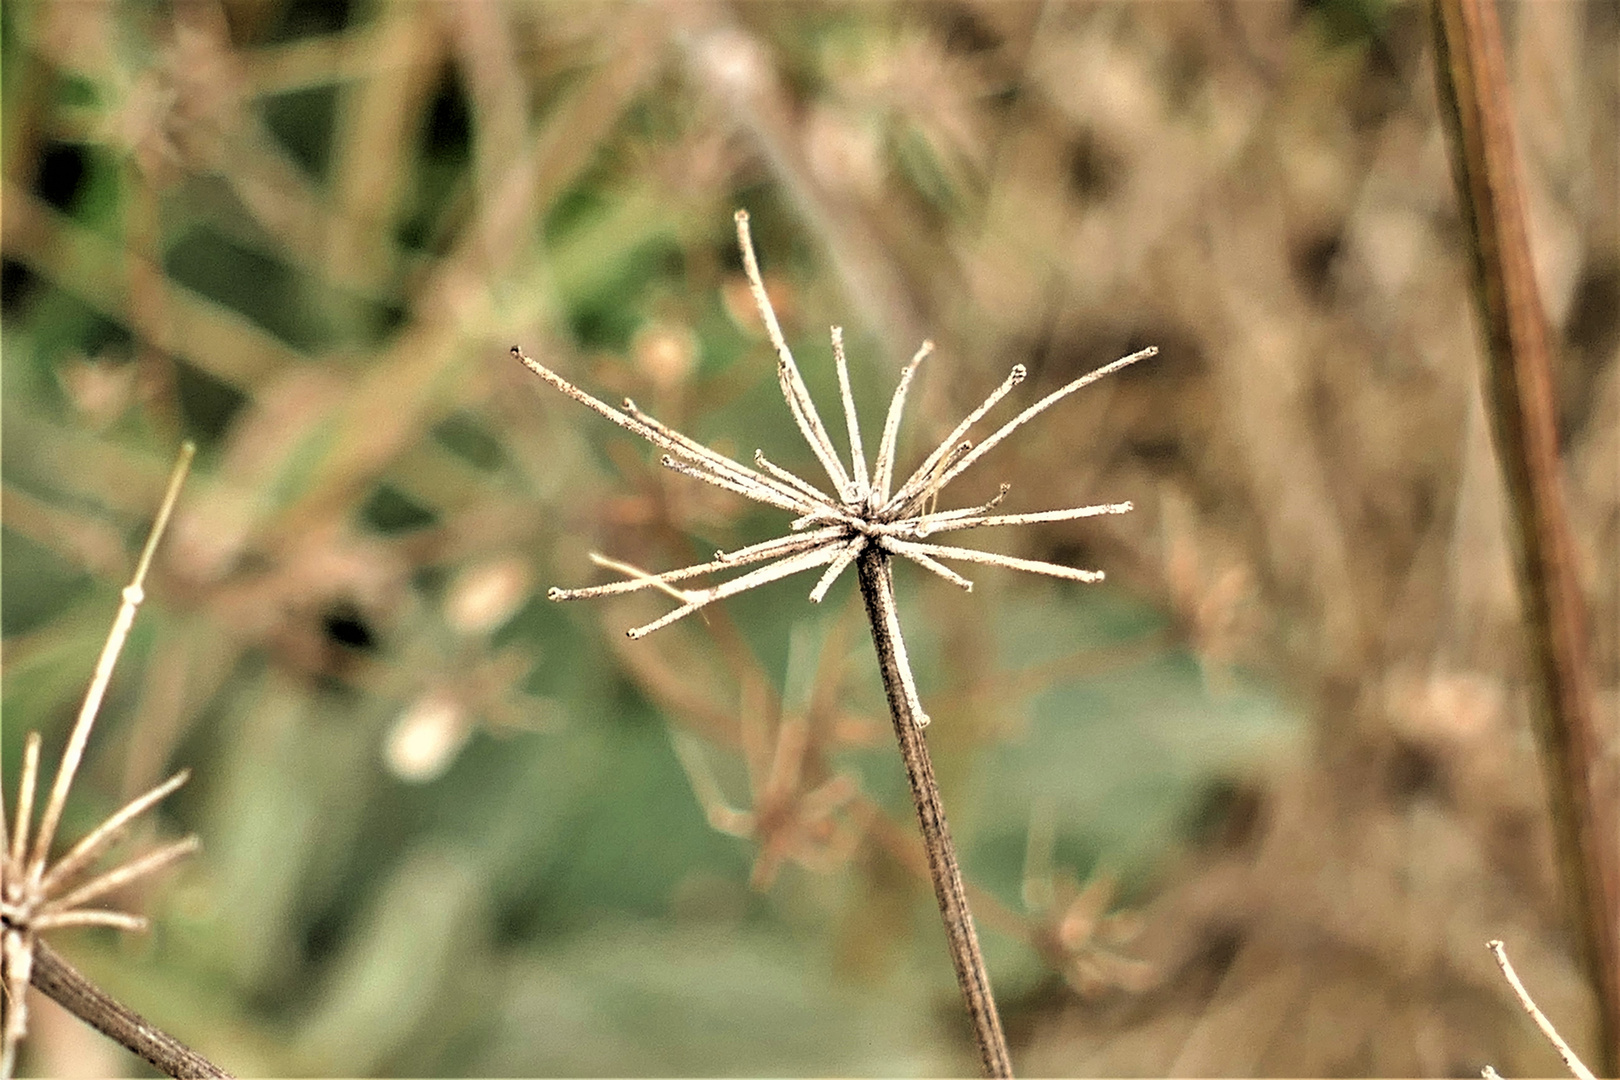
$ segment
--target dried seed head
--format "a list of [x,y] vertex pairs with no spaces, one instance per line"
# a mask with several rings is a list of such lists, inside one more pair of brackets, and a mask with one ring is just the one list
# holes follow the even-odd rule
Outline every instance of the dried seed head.
[[[978,508],[940,511],[939,500],[947,485],[1018,428],[1065,397],[1104,376],[1157,353],[1147,348],[1084,375],[1038,401],[976,445],[966,438],[967,431],[1026,378],[1026,369],[1018,364],[978,408],[968,415],[901,485],[894,487],[898,432],[910,383],[934,345],[925,341],[903,371],[889,408],[875,459],[868,469],[851,390],[841,328],[832,329],[832,349],[851,454],[846,467],[807,389],[770,300],[751,239],[748,214],[738,210],[735,222],[749,291],[777,359],[778,382],[790,415],[831,483],[826,490],[773,463],[759,451],[751,468],[662,424],[627,400],[621,412],[584,392],[513,347],[516,359],[559,390],[664,451],[660,463],[676,472],[795,515],[787,535],[734,552],[717,554],[716,560],[654,575],[600,558],[596,561],[626,574],[626,580],[589,588],[547,590],[552,600],[576,599],[656,588],[672,594],[681,605],[664,616],[627,633],[636,639],[681,619],[718,600],[809,569],[825,567],[809,596],[822,601],[835,581],[874,540],[884,553],[907,559],[967,590],[973,584],[940,561],[957,560],[1026,571],[1084,583],[1102,581],[1102,571],[1079,569],[968,548],[923,542],[931,534],[969,529],[1069,520],[1130,511],[1132,504],[1123,502],[1028,514],[989,515],[1008,490]],[[766,564],[704,590],[676,589],[672,583],[758,562]],[[913,713],[927,722],[905,664]]]

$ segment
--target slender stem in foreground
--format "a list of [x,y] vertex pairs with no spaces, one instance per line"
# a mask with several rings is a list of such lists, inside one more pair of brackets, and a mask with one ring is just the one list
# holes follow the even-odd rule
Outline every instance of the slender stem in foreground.
[[891,568],[886,551],[869,544],[858,560],[859,580],[899,747],[909,780],[927,854],[928,864],[958,981],[973,1028],[986,1077],[1012,1077],[1011,1062],[935,780],[921,722],[905,689],[910,683],[899,632]]
[[1598,1004],[1598,1063],[1604,1075],[1620,1075],[1620,797],[1606,755],[1589,666],[1585,605],[1578,573],[1578,557],[1564,497],[1557,429],[1552,336],[1542,307],[1528,237],[1502,37],[1495,4],[1489,0],[1436,0],[1433,11],[1441,115],[1449,130],[1454,172],[1471,255],[1475,299],[1483,330],[1487,399],[1512,511],[1515,560],[1532,661],[1535,715],[1568,907]]
[[1492,940],[1487,944],[1506,979],[1526,1012],[1559,1054],[1565,1065],[1578,1080],[1595,1080],[1594,1075],[1567,1044],[1530,996],[1506,955],[1504,943],[1499,940]]
[[26,872],[31,883],[37,887],[44,876],[46,861],[74,779],[113,672],[138,610],[145,597],[144,582],[157,548],[176,503],[196,450],[195,444],[187,440],[171,473],[165,494],[129,584],[122,591],[122,602],[95,668],[92,680],[59,765],[55,781],[33,841],[33,850]]
[[178,1078],[229,1078],[230,1074],[153,1025],[94,985],[42,940],[35,938],[31,981],[34,986],[82,1020],[139,1056],[166,1075]]

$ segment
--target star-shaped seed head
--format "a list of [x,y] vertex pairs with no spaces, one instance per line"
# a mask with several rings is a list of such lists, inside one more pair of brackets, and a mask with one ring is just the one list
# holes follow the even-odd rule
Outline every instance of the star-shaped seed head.
[[117,659],[144,596],[144,579],[190,464],[195,448],[187,443],[171,475],[168,489],[106,641],[35,832],[32,826],[35,795],[39,774],[41,738],[31,731],[25,743],[14,827],[9,829],[0,807],[0,989],[5,999],[5,1020],[0,1032],[0,1077],[11,1077],[19,1044],[27,1029],[26,993],[33,967],[34,946],[38,933],[74,926],[109,926],[126,930],[145,930],[148,921],[137,915],[90,905],[102,898],[183,858],[199,846],[196,836],[174,841],[82,882],[85,872],[123,837],[136,820],[187,781],[190,772],[184,770],[118,810],[53,863],[48,860],[68,796]]
[[[745,211],[736,212],[739,245],[752,292],[778,359],[778,380],[791,416],[827,475],[831,493],[772,463],[758,450],[750,468],[662,424],[626,398],[620,411],[579,389],[514,347],[513,355],[536,374],[572,398],[664,450],[663,466],[794,515],[788,534],[729,552],[717,552],[714,560],[654,575],[597,555],[596,563],[628,575],[625,580],[579,589],[549,589],[552,600],[574,600],[657,588],[679,599],[681,605],[660,618],[626,632],[637,639],[725,598],[812,568],[825,568],[809,598],[819,603],[839,576],[869,547],[908,560],[968,591],[973,583],[939,561],[945,559],[1005,567],[1088,583],[1103,580],[1104,573],[928,541],[932,535],[969,529],[1069,520],[1130,511],[1133,504],[1124,502],[1022,514],[990,514],[1007,495],[1009,484],[984,505],[955,510],[937,511],[941,491],[1017,429],[1073,392],[1158,351],[1151,346],[1090,372],[1037,401],[975,445],[966,434],[1027,376],[1023,365],[1014,366],[1006,379],[937,446],[902,483],[894,484],[898,430],[910,384],[934,345],[925,341],[901,373],[869,473],[850,386],[841,328],[831,328],[832,348],[850,448],[850,468],[845,468],[788,347],[762,281]],[[685,589],[675,583],[756,564],[756,568],[707,588]],[[904,690],[915,715],[927,722],[908,673]]]

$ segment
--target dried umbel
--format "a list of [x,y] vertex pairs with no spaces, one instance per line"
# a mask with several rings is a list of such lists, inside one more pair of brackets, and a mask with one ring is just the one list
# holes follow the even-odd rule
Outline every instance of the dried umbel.
[[[578,589],[551,588],[552,600],[583,599],[656,588],[674,595],[682,604],[659,619],[627,631],[631,639],[646,636],[716,601],[813,568],[825,568],[809,597],[819,603],[839,576],[870,547],[909,560],[967,591],[973,584],[939,560],[974,562],[1089,583],[1103,580],[1103,573],[929,541],[934,535],[971,529],[1058,521],[1129,512],[1133,504],[1122,502],[1023,514],[992,514],[1010,490],[1005,483],[993,499],[972,508],[938,511],[940,495],[947,486],[1021,426],[1075,391],[1158,351],[1150,347],[1098,368],[1040,399],[976,445],[965,435],[1026,377],[1021,364],[927,456],[903,483],[894,483],[899,424],[910,385],[934,346],[925,341],[902,372],[888,411],[874,462],[869,471],[851,389],[841,327],[832,328],[832,345],[850,448],[850,467],[844,465],[786,343],[762,281],[745,211],[736,216],[741,251],[755,300],[778,358],[778,379],[791,416],[827,475],[833,494],[776,465],[756,450],[752,469],[660,423],[626,398],[622,412],[579,389],[514,347],[513,353],[526,367],[574,399],[666,451],[661,461],[665,467],[794,515],[788,534],[729,552],[718,552],[712,561],[652,575],[600,556],[592,556],[598,564],[627,574],[627,580]],[[764,564],[706,589],[683,589],[675,583],[757,564]],[[919,724],[927,723],[908,667],[902,660],[907,699]]]
[[[906,769],[950,953],[986,1076],[1011,1076],[1011,1064],[922,730],[928,724],[905,651],[893,589],[891,560],[902,557],[968,591],[973,584],[939,560],[975,562],[1084,582],[1101,581],[1103,573],[931,542],[929,536],[970,529],[1069,520],[1130,511],[1128,501],[1025,514],[993,514],[1010,485],[981,506],[939,511],[942,490],[1024,424],[1076,390],[1158,351],[1146,348],[1082,376],[1034,403],[976,445],[966,434],[1025,378],[1025,368],[1015,365],[1008,377],[939,444],[902,483],[894,482],[899,427],[909,387],[933,346],[926,341],[902,371],[870,470],[855,409],[840,327],[832,328],[832,347],[850,451],[846,469],[785,341],[762,280],[744,211],[736,215],[739,242],[751,291],[778,357],[778,380],[790,414],[828,477],[830,492],[778,466],[757,450],[750,468],[662,424],[626,398],[621,411],[582,391],[514,347],[512,352],[525,366],[570,397],[664,450],[665,467],[794,515],[787,534],[730,552],[720,552],[710,561],[654,575],[598,554],[593,561],[626,575],[626,580],[586,588],[549,590],[553,600],[581,599],[655,588],[680,600],[680,607],[627,633],[637,639],[727,597],[813,568],[823,571],[809,598],[819,603],[842,572],[855,564],[903,764]],[[727,807],[713,790],[703,800],[718,827],[755,838],[763,847],[756,878],[768,877],[782,842],[800,850],[853,795],[839,779],[803,794],[788,752],[756,791],[756,812],[744,814]],[[708,588],[684,589],[676,583],[747,566],[754,568]],[[700,792],[706,790],[706,767],[687,750],[682,757]],[[842,845],[828,834],[831,853]]]
[[144,596],[145,577],[195,452],[187,443],[171,475],[168,488],[95,669],[94,676],[64,752],[36,831],[32,830],[34,801],[39,772],[41,737],[34,731],[26,739],[14,825],[9,829],[0,810],[0,921],[5,1013],[0,1078],[12,1076],[18,1047],[27,1030],[26,994],[33,969],[38,934],[74,926],[109,926],[126,930],[145,930],[148,921],[139,915],[92,905],[97,901],[193,852],[199,844],[195,835],[169,843],[83,881],[86,871],[125,835],[136,820],[187,781],[189,773],[184,770],[125,805],[51,864],[48,859],[70,790],[119,655]]

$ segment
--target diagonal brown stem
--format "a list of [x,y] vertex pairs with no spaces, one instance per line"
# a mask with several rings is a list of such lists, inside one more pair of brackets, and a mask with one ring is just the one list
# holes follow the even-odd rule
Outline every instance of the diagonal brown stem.
[[1516,561],[1534,670],[1536,717],[1566,893],[1598,1004],[1601,1073],[1620,1076],[1620,801],[1612,768],[1607,767],[1587,657],[1586,619],[1572,531],[1564,501],[1556,418],[1551,336],[1537,286],[1527,232],[1501,34],[1494,0],[1436,0],[1433,11],[1441,112],[1449,130],[1455,178],[1471,251],[1476,301],[1484,331],[1487,396],[1513,514]]
[[983,960],[923,732],[904,689],[910,677],[902,674],[903,653],[897,645],[898,623],[891,568],[887,554],[873,544],[861,554],[858,565],[860,583],[901,756],[907,772],[927,854],[928,863],[958,982],[973,1028],[986,1077],[1012,1077],[1012,1067],[985,964]]
[[94,985],[41,939],[35,938],[31,981],[35,987],[79,1018],[139,1056],[166,1075],[178,1078],[229,1078],[230,1074],[153,1025]]

